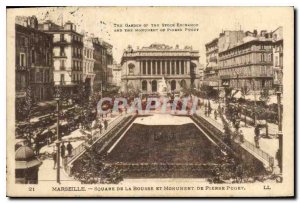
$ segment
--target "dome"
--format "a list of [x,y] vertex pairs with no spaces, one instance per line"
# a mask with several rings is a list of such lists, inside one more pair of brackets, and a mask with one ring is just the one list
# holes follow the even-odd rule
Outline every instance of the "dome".
[[18,161],[26,161],[30,160],[35,157],[35,155],[33,151],[30,147],[26,146],[23,146],[18,149],[17,150],[15,154],[15,160]]

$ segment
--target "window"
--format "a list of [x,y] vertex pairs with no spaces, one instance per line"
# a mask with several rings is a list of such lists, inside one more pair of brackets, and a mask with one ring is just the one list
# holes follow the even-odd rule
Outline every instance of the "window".
[[278,60],[278,56],[276,56],[275,59],[275,66],[278,66],[279,65]]
[[31,55],[32,62],[34,65],[35,61],[35,52],[36,51],[32,50]]
[[142,62],[143,68],[143,75],[147,74],[146,73],[146,62]]
[[61,70],[64,70],[65,66],[65,60],[60,60],[60,66]]
[[170,74],[170,63],[167,63],[167,74]]
[[134,73],[134,68],[135,68],[134,64],[129,63],[131,64],[128,65],[129,71],[129,75],[133,75]]
[[64,40],[64,34],[60,34],[60,41],[63,42]]
[[65,56],[64,47],[62,45],[60,48],[60,56]]
[[261,61],[264,62],[265,60],[264,54],[261,54]]
[[26,66],[26,62],[25,53],[20,53],[20,61],[19,65],[22,66]]
[[64,79],[64,74],[61,74],[60,77],[60,82],[63,83],[64,83],[65,79],[64,81],[65,77]]
[[175,64],[176,63],[172,62],[172,73],[174,76],[175,72]]
[[149,76],[151,74],[150,63],[151,62],[147,62],[147,70]]
[[145,81],[142,81],[142,89],[143,91],[147,91],[147,81],[143,80]]
[[152,74],[156,74],[156,62],[154,61],[152,61]]

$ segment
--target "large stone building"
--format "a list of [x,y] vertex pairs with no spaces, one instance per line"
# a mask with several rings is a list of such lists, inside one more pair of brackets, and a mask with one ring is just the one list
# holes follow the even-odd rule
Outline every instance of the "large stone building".
[[78,84],[82,81],[83,75],[82,68],[83,70],[83,57],[82,53],[83,49],[83,35],[76,31],[76,25],[69,21],[62,26],[56,24],[50,21],[47,21],[39,25],[39,29],[46,33],[53,35],[53,46],[54,80],[54,85],[59,86],[66,90],[67,94],[76,94]]
[[273,51],[273,61],[274,81],[274,85],[279,87],[282,86],[283,70],[283,29],[282,27],[278,27],[277,29],[272,32],[272,36],[274,44]]
[[47,100],[50,100],[52,97],[53,74],[52,51],[52,36],[48,34],[42,32],[38,30],[38,19],[34,16],[30,17],[18,16],[16,19],[15,29],[16,35],[15,39],[16,39],[16,58],[16,98],[24,98],[26,95],[26,90],[30,85],[33,99],[36,102]]
[[111,66],[110,64],[110,66],[112,70],[112,85],[119,87],[121,86],[121,65],[116,63],[115,61]]
[[230,47],[229,48],[219,52],[219,76],[223,87],[224,86],[229,86],[235,89],[241,89],[242,87],[246,87],[251,90],[260,90],[265,87],[271,88],[273,84],[273,59],[272,55],[273,49],[273,44],[271,34],[263,30],[259,35],[256,30],[253,32],[246,32],[242,42]]
[[94,70],[94,61],[95,63],[94,54],[94,49],[93,45],[92,38],[87,36],[84,36],[83,43],[84,41],[83,56],[83,81],[86,87],[90,93],[93,92],[93,87],[95,75]]
[[94,84],[94,91],[98,91],[98,92],[107,90],[108,84],[108,65],[111,65],[113,62],[112,50],[112,46],[108,43],[97,37],[93,37],[94,57],[95,62],[94,63],[94,71],[95,75]]
[[218,80],[218,38],[215,38],[210,42],[206,44],[205,43],[206,53],[206,64],[207,64],[204,70],[204,76],[205,78],[203,82],[203,85],[215,87],[219,85]]
[[219,88],[220,84],[218,72],[219,70],[219,53],[228,49],[235,46],[236,44],[240,43],[245,36],[244,32],[240,30],[238,31],[234,31],[226,30],[221,33],[220,33],[218,38],[216,38],[209,42],[205,44],[206,52],[206,63],[207,63],[206,67],[204,71],[204,80],[203,84],[210,87]]
[[199,60],[199,52],[187,46],[180,49],[178,45],[174,48],[163,44],[153,44],[148,47],[138,48],[135,51],[130,45],[124,52],[121,60],[122,70],[122,92],[137,91],[141,91],[145,93],[152,93],[158,91],[158,84],[163,78],[165,79],[168,91],[179,91],[183,88],[199,88],[199,76],[198,72]]

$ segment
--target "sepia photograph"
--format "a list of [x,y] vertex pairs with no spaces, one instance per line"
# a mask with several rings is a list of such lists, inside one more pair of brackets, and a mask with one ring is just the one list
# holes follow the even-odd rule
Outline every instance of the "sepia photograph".
[[294,7],[53,7],[7,8],[7,13],[7,99],[7,137],[6,141],[7,161],[7,196],[12,197],[294,197],[294,191]]

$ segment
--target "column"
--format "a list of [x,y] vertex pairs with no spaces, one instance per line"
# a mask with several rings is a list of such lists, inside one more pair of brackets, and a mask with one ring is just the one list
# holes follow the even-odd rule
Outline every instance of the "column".
[[172,60],[169,60],[170,70],[170,76],[172,73]]
[[187,61],[187,72],[185,73],[190,74],[190,61]]
[[163,65],[162,60],[159,61],[160,65],[160,73],[162,76],[162,63]]
[[187,65],[185,59],[184,61],[184,74],[188,73],[187,72],[187,66],[186,68]]
[[146,64],[146,76],[148,73],[148,62],[149,61],[145,60]]
[[155,64],[155,70],[156,68],[155,72],[157,76],[158,74],[158,61],[156,59]]
[[164,60],[165,65],[164,68],[164,73],[167,74],[167,60]]
[[154,74],[152,73],[153,61],[151,59],[150,64],[150,75]]
[[142,65],[141,67],[142,62],[140,60],[139,63],[139,75],[142,75]]

